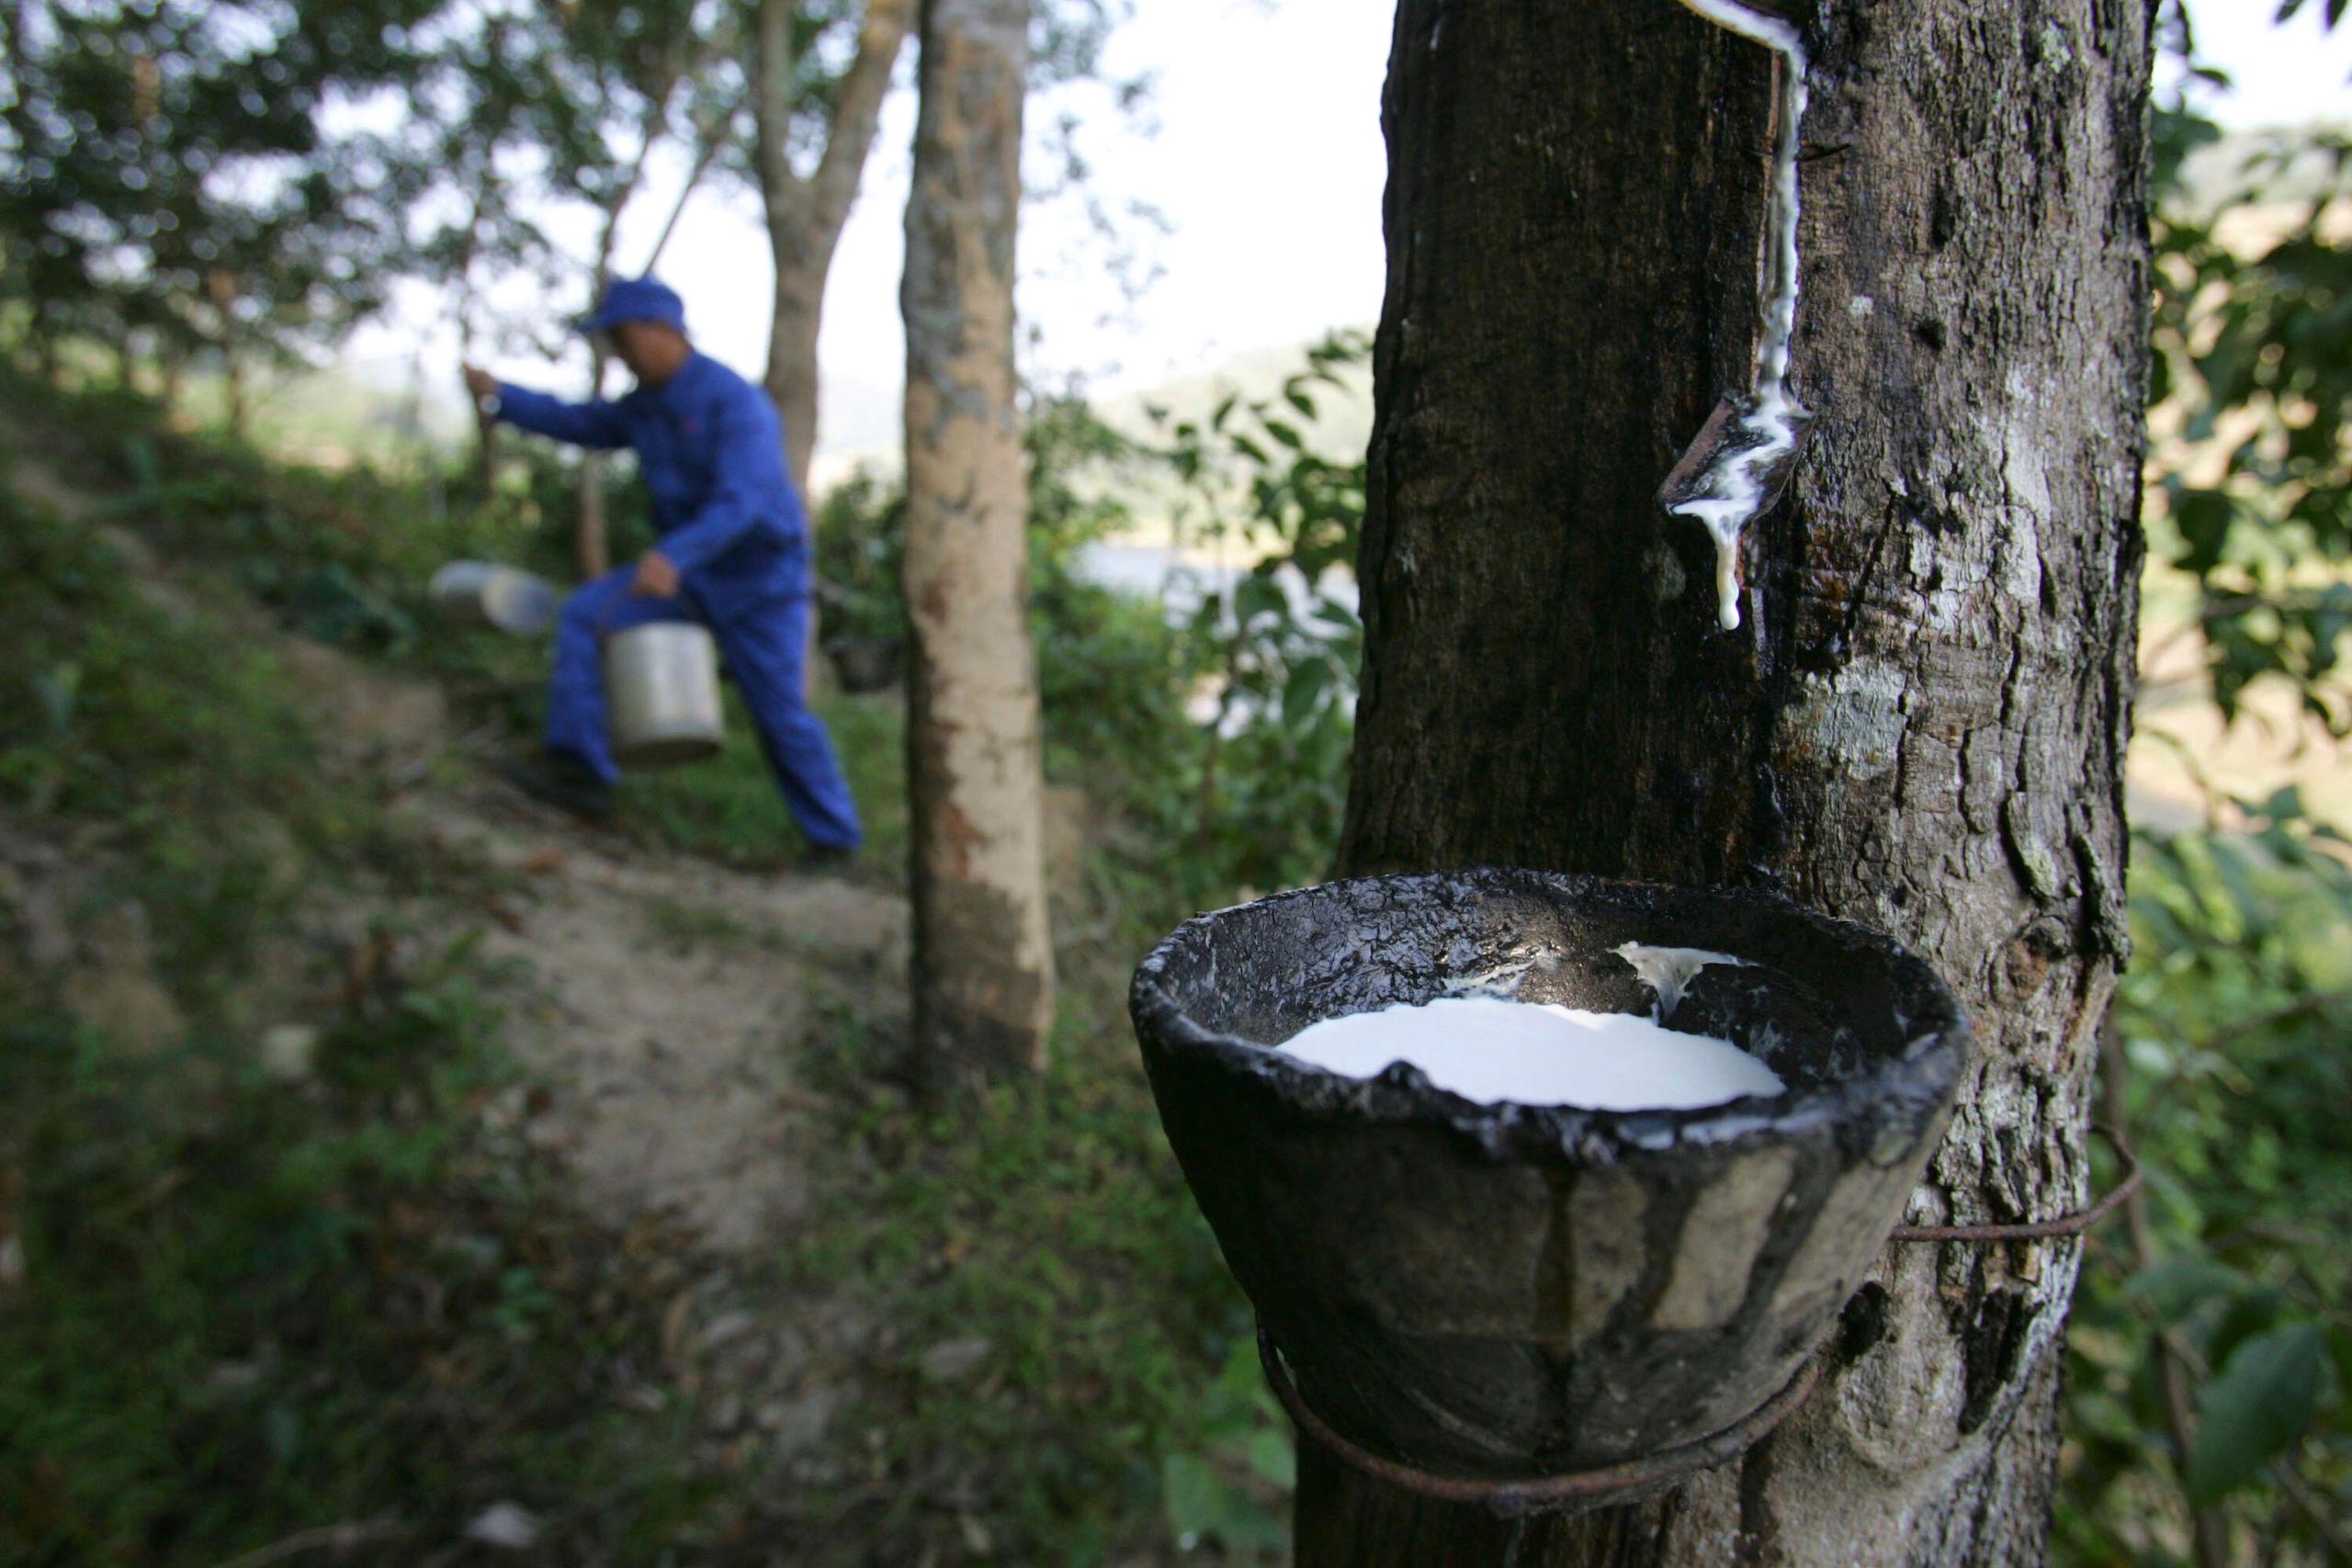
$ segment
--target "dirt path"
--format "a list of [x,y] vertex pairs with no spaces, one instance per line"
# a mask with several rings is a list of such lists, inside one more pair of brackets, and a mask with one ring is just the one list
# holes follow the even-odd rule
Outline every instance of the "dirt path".
[[908,918],[901,897],[840,879],[741,873],[691,857],[645,849],[536,805],[502,783],[453,733],[436,688],[371,668],[316,644],[288,638],[286,657],[342,764],[414,783],[395,802],[395,820],[442,852],[483,863],[519,890],[497,900],[483,939],[514,1046],[548,1079],[525,1132],[571,1164],[585,1208],[621,1229],[657,1216],[673,1221],[705,1248],[742,1257],[771,1247],[807,1202],[810,1098],[794,1075],[826,985],[880,976],[891,990],[905,964]]
[[831,976],[898,976],[905,964],[906,908],[899,897],[838,880],[751,875],[678,857],[647,853],[542,811],[494,784],[456,791],[420,792],[402,810],[439,843],[518,875],[527,892],[505,905],[483,948],[514,976],[506,992],[515,1044],[548,1071],[553,1097],[527,1129],[534,1141],[566,1153],[591,1209],[623,1223],[668,1213],[714,1249],[746,1254],[773,1244],[806,1203],[809,1096],[796,1083],[793,1062],[819,1015],[820,988]]

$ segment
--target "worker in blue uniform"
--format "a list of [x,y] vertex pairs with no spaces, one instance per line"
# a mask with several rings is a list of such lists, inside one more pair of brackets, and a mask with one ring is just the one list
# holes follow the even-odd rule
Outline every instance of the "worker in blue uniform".
[[813,593],[807,514],[786,470],[780,418],[764,392],[688,343],[680,297],[652,277],[617,280],[607,288],[584,330],[604,333],[638,384],[620,400],[573,403],[500,381],[472,366],[464,369],[469,388],[483,409],[514,426],[582,446],[636,451],[660,539],[634,563],[585,584],[566,600],[559,622],[543,757],[508,771],[532,795],[594,819],[606,816],[618,770],[610,750],[600,644],[604,636],[652,620],[693,619],[707,624],[748,708],[767,760],[816,863],[847,861],[862,840],[856,810],[825,727],[806,705],[803,672]]

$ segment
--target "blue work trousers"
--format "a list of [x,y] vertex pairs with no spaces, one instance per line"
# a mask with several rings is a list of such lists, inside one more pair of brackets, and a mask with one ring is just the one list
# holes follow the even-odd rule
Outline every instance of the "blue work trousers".
[[[742,697],[790,813],[809,842],[826,848],[855,848],[863,839],[855,807],[826,729],[804,701],[804,665],[810,601],[802,595],[763,604],[712,630],[722,659]],[[631,595],[628,586],[635,569],[626,566],[581,587],[567,598],[559,618],[546,737],[548,749],[575,757],[609,784],[619,773],[610,749],[601,640],[612,633],[649,622],[703,619],[686,599]]]

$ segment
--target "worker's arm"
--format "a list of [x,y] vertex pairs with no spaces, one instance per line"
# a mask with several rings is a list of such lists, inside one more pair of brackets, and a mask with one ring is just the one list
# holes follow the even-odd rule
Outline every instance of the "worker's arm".
[[584,403],[575,403],[500,381],[495,388],[496,416],[522,429],[582,446],[612,450],[628,445],[627,425],[616,403],[600,399]]
[[683,572],[691,572],[725,554],[764,516],[782,518],[790,483],[784,466],[781,426],[763,394],[750,389],[744,395],[729,398],[713,412],[714,479],[707,501],[691,520],[662,536],[657,549]]

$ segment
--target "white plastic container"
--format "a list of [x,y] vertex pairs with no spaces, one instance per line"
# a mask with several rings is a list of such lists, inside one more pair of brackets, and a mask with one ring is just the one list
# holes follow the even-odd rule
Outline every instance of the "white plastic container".
[[724,735],[716,646],[708,630],[697,623],[676,621],[639,625],[607,637],[603,649],[612,749],[616,761],[627,770],[656,769],[701,761],[718,753]]
[[554,584],[532,573],[492,562],[460,560],[446,564],[435,571],[428,585],[428,595],[447,615],[516,635],[537,635],[552,626],[560,606],[560,594]]

